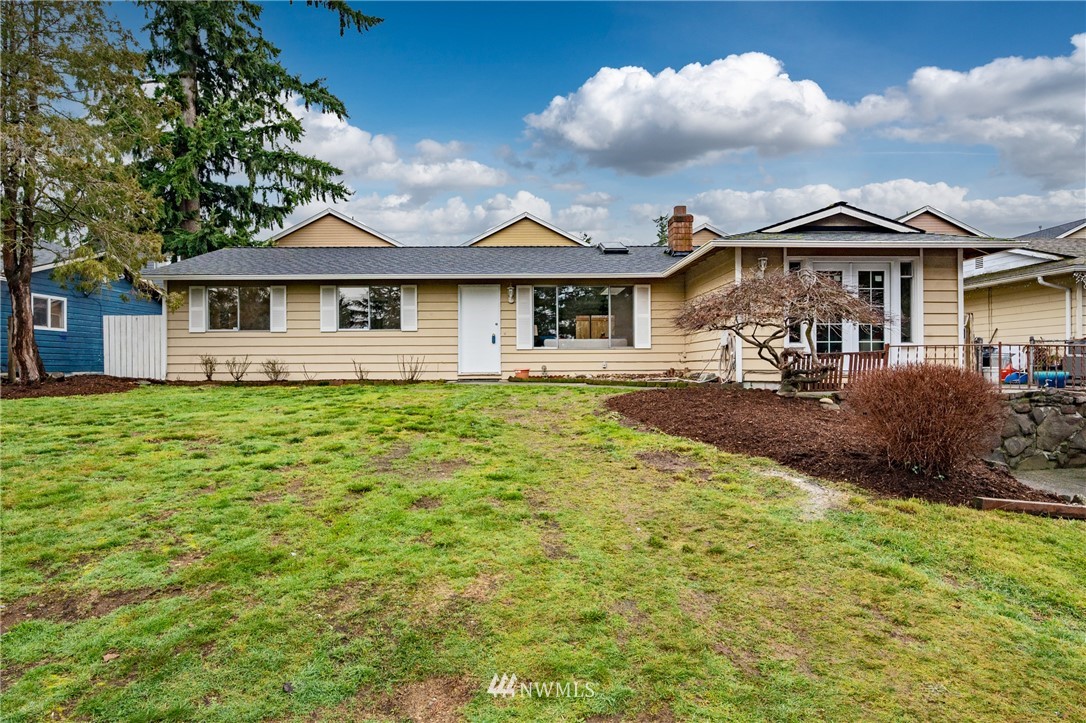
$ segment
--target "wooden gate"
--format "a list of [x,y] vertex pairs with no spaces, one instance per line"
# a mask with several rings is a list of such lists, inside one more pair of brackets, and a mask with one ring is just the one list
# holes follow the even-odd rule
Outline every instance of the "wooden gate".
[[129,316],[103,316],[103,341],[104,373],[108,375],[133,378],[162,379],[164,370],[163,319],[162,315],[133,315]]

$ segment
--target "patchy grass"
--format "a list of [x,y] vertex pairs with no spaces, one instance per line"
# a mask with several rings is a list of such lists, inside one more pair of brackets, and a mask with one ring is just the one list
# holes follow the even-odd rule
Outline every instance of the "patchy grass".
[[[600,409],[605,388],[425,385],[408,387],[148,388],[114,396],[3,402],[3,716],[12,721],[70,717],[101,720],[509,720],[1086,719],[1086,530],[1081,523],[872,498],[852,490],[812,519],[809,496],[767,461],[724,454],[706,445],[629,428]],[[495,672],[529,681],[592,684],[591,697],[494,699],[484,691]]]

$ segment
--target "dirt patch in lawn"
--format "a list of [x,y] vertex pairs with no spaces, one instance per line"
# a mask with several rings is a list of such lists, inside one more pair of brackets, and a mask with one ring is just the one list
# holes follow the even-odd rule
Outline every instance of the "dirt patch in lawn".
[[392,446],[384,453],[373,458],[370,471],[375,474],[382,474],[393,473],[420,479],[443,480],[451,478],[456,472],[470,465],[469,461],[462,459],[436,460],[430,459],[418,464],[408,459],[412,449],[412,444],[405,442],[399,442]]
[[782,398],[769,391],[698,387],[694,388],[649,390],[609,398],[606,406],[627,417],[670,434],[686,437],[717,446],[728,452],[766,457],[819,478],[848,482],[882,495],[905,498],[914,497],[947,504],[965,504],[975,496],[1058,502],[1052,495],[1024,486],[1004,470],[990,468],[979,459],[967,463],[949,479],[935,480],[888,467],[884,458],[857,438],[848,414],[821,410],[818,401]]
[[480,688],[480,682],[467,676],[461,677],[442,676],[401,684],[391,693],[380,693],[367,688],[360,691],[355,697],[331,710],[317,711],[310,716],[309,720],[357,720],[377,718],[383,720],[407,720],[416,723],[456,723],[465,720],[463,709]]
[[127,392],[139,386],[138,380],[133,379],[91,374],[81,374],[58,379],[47,379],[37,384],[24,385],[7,383],[0,385],[0,398],[7,399],[72,396],[83,396]]
[[570,557],[565,541],[565,536],[560,524],[547,509],[545,496],[537,491],[530,491],[525,496],[530,506],[534,511],[531,521],[539,530],[541,548],[548,559],[555,560]]
[[442,502],[439,498],[433,496],[425,495],[418,498],[412,503],[411,507],[415,509],[434,509],[441,506]]
[[640,461],[658,471],[678,475],[688,472],[704,480],[708,480],[712,476],[712,471],[702,466],[695,460],[670,451],[650,451],[636,454]]
[[9,605],[5,605],[0,623],[0,632],[6,632],[17,624],[32,620],[50,620],[64,622],[75,622],[104,616],[123,606],[141,603],[160,598],[179,595],[183,589],[179,586],[171,586],[163,588],[148,587],[108,592],[90,591],[80,595],[69,594],[57,595],[38,594],[22,598]]
[[413,721],[429,723],[455,723],[464,719],[462,710],[474,695],[477,685],[467,678],[457,678],[441,677],[406,684],[400,687],[394,697],[397,704],[393,712],[397,713]]

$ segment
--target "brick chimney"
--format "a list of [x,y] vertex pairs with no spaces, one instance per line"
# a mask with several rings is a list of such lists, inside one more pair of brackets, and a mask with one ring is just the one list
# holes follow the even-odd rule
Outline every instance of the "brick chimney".
[[673,255],[682,255],[690,253],[693,249],[692,233],[693,229],[693,215],[687,214],[687,206],[675,206],[672,216],[668,219],[667,226],[668,252]]

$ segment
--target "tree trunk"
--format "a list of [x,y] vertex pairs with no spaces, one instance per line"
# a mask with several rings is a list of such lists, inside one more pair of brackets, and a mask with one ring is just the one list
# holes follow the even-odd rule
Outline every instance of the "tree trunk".
[[[182,121],[185,127],[190,129],[195,127],[197,118],[197,107],[196,103],[197,89],[195,71],[193,67],[195,54],[196,38],[191,36],[186,43],[190,59],[190,68],[180,77],[183,96]],[[200,209],[201,204],[198,190],[194,190],[190,197],[180,199],[180,208],[182,216],[181,228],[186,232],[194,234],[199,232],[201,227]],[[193,179],[194,189],[198,187],[199,179],[197,169],[198,164],[194,164]]]
[[31,288],[31,276],[33,269],[33,253],[30,248],[18,249],[15,244],[5,242],[4,253],[4,272],[12,304],[12,315],[9,320],[9,331],[10,343],[8,353],[8,365],[15,369],[21,383],[38,383],[45,377],[46,371],[34,338],[33,310]]

